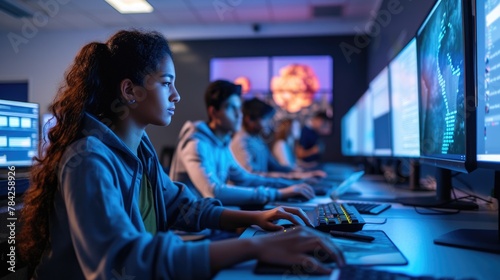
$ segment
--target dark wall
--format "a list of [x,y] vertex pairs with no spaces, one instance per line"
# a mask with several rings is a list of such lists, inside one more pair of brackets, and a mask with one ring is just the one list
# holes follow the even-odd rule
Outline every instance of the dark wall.
[[343,161],[340,150],[340,119],[365,90],[367,85],[366,78],[366,57],[365,50],[349,59],[345,57],[340,47],[343,42],[351,44],[354,37],[350,36],[335,37],[331,36],[321,36],[317,37],[271,38],[249,39],[201,40],[183,41],[172,41],[171,46],[173,51],[177,77],[176,84],[181,96],[181,101],[177,106],[175,118],[168,131],[179,131],[186,120],[207,119],[202,95],[209,82],[209,60],[214,57],[267,56],[310,55],[329,55],[333,57],[333,96],[334,124],[333,135],[327,139],[327,145],[324,159],[331,161]]
[[17,101],[24,102],[28,102],[28,82],[1,82],[0,85],[0,99]]
[[367,34],[365,39],[370,40],[368,64],[368,80],[374,78],[389,62],[416,34],[423,21],[436,1],[434,0],[419,1],[409,0],[384,0],[381,6],[373,27],[367,30]]

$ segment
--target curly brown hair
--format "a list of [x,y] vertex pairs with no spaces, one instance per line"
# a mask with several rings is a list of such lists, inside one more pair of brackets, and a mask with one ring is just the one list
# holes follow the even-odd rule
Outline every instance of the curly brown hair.
[[54,198],[58,188],[58,177],[59,163],[67,147],[72,143],[82,137],[82,127],[85,113],[89,113],[95,116],[108,125],[118,118],[116,109],[117,103],[123,102],[120,97],[119,84],[124,79],[129,79],[137,85],[142,85],[145,76],[157,70],[162,60],[166,57],[172,55],[168,42],[163,35],[157,32],[148,32],[136,30],[122,30],[113,35],[106,43],[92,42],[84,46],[77,55],[72,65],[66,73],[64,82],[53,102],[50,110],[56,121],[55,126],[49,130],[48,137],[49,143],[44,143],[44,153],[35,158],[35,163],[31,171],[30,186],[24,196],[24,207],[21,213],[22,228],[19,237],[19,246],[21,258],[33,267],[39,262],[45,249],[50,248],[50,231],[49,222],[54,210]]

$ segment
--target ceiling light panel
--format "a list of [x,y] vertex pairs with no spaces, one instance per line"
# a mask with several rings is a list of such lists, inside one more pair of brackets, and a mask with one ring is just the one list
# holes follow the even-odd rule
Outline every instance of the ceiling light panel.
[[140,13],[150,13],[154,10],[152,6],[145,0],[104,0],[119,12],[123,14]]

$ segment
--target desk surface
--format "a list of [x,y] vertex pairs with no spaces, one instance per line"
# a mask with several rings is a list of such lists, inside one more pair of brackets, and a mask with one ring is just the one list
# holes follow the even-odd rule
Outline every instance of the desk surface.
[[[448,215],[424,215],[417,213],[413,207],[408,207],[393,203],[391,208],[376,216],[363,215],[367,222],[374,219],[386,219],[385,224],[366,224],[363,229],[370,230],[383,230],[408,260],[408,265],[402,266],[375,266],[376,269],[394,271],[416,276],[430,275],[436,277],[451,277],[464,278],[471,277],[482,280],[499,279],[500,272],[500,254],[496,254],[433,244],[434,239],[453,230],[464,228],[483,229],[498,229],[498,215],[496,211],[490,211],[481,207],[479,211],[462,211],[458,214]],[[301,279],[305,277],[312,279],[329,279],[331,276],[261,275],[257,275],[252,272],[257,261],[249,261],[220,272],[215,279],[246,279],[250,278],[267,279]],[[399,195],[426,195],[424,194],[415,194],[392,187],[379,181],[375,177],[366,176],[352,187],[363,192],[363,197],[368,197],[374,199],[378,196],[383,197],[395,197]],[[307,203],[311,204],[328,202],[330,198],[317,198]],[[418,209],[422,211],[431,212],[424,209]]]

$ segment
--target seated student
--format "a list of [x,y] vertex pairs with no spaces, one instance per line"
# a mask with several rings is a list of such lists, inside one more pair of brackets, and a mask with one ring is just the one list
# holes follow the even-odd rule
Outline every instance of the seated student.
[[82,47],[65,78],[65,85],[60,89],[51,110],[57,120],[56,124],[49,132],[49,143],[46,152],[37,159],[32,171],[31,185],[25,196],[22,214],[23,225],[16,244],[21,251],[23,258],[36,267],[32,279],[112,279],[118,275],[127,275],[144,279],[208,279],[223,268],[251,259],[288,264],[311,262],[323,273],[330,272],[316,259],[305,254],[321,248],[336,257],[339,263],[344,264],[342,255],[333,242],[324,235],[305,227],[299,227],[293,231],[249,239],[232,239],[216,242],[184,242],[170,229],[232,228],[256,224],[269,230],[282,229],[271,222],[282,217],[298,223],[291,213],[296,214],[307,222],[303,212],[295,208],[278,208],[273,210],[248,212],[225,209],[218,200],[208,198],[197,200],[184,185],[172,182],[162,170],[158,158],[145,130],[149,124],[164,126],[170,123],[180,97],[174,85],[176,76],[170,49],[166,40],[160,33],[135,31],[119,31],[105,43],[92,42]]
[[301,170],[297,163],[294,149],[295,143],[299,138],[300,130],[300,123],[291,119],[287,118],[279,121],[275,128],[273,140],[271,144],[271,149],[273,155],[276,159],[282,166],[286,166],[295,170]]
[[291,167],[282,165],[273,156],[267,144],[261,135],[269,135],[272,129],[271,125],[275,110],[272,106],[257,98],[253,98],[243,102],[242,110],[243,116],[243,128],[237,132],[235,134],[231,141],[230,148],[237,162],[245,169],[250,172],[273,177],[280,177],[294,179],[304,179],[311,178],[315,176],[326,176],[322,170],[308,172],[294,171]]
[[240,206],[247,205],[263,205],[268,202],[296,197],[303,197],[307,199],[314,197],[314,190],[307,184],[298,184],[294,181],[280,178],[273,178],[250,173],[243,169],[235,160],[229,148],[231,135],[240,129],[242,116],[241,109],[241,87],[230,82],[222,80],[211,82],[205,91],[205,103],[209,119],[208,121],[186,122],[179,135],[179,140],[171,166],[170,175],[173,180],[184,182],[191,187],[202,197],[214,197],[220,199],[224,205]]
[[317,166],[320,160],[321,155],[324,151],[324,144],[322,141],[321,136],[327,135],[331,134],[332,120],[325,112],[318,112],[309,120],[311,121],[302,128],[300,138],[296,146],[295,152],[296,152],[297,159],[301,161],[304,166],[311,167]]

